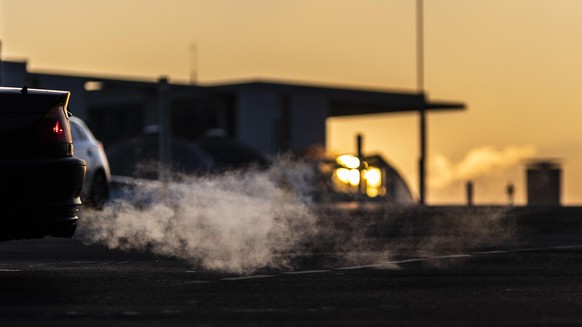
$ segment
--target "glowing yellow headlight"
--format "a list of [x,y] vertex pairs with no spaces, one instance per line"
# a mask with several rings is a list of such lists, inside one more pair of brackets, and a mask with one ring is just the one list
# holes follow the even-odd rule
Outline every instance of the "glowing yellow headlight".
[[343,155],[341,156],[340,156],[336,159],[337,163],[344,167],[352,169],[356,169],[360,167],[360,161],[358,157],[351,155]]
[[348,184],[350,179],[349,177],[350,175],[350,170],[345,168],[340,168],[335,171],[335,174],[339,181],[340,181],[345,184]]
[[364,177],[366,181],[367,185],[371,186],[372,187],[377,187],[381,186],[382,180],[382,174],[380,169],[375,167],[370,167],[369,169],[365,171]]
[[359,185],[360,181],[360,171],[356,169],[352,169],[350,170],[349,171],[349,181],[350,185],[355,186]]

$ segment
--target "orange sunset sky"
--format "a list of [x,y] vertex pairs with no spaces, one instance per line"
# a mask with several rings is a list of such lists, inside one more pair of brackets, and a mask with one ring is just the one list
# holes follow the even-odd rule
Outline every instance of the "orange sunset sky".
[[[27,60],[30,71],[96,75],[153,80],[165,74],[173,82],[188,82],[191,63],[195,62],[199,84],[207,84],[260,78],[303,83],[416,91],[415,0],[49,0],[0,0],[0,38],[2,42],[2,57],[7,60]],[[463,101],[468,109],[460,112],[431,113],[428,117],[429,137],[428,203],[464,203],[464,181],[475,180],[475,203],[506,203],[505,186],[510,182],[516,185],[516,203],[525,203],[524,161],[531,158],[559,158],[563,165],[563,203],[582,205],[582,127],[582,0],[424,0],[425,47],[425,89],[431,99]],[[355,135],[360,132],[365,136],[365,152],[380,152],[400,169],[413,190],[417,192],[418,118],[414,113],[329,119],[327,149],[334,152],[355,152]],[[197,49],[194,61],[189,50],[194,42]]]

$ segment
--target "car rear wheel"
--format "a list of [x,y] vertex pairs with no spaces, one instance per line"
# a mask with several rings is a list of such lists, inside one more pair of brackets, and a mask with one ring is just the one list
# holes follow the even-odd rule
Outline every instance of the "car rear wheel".
[[97,172],[94,176],[91,185],[90,193],[87,199],[86,198],[87,205],[94,208],[101,209],[105,203],[108,198],[108,188],[105,176],[102,172]]

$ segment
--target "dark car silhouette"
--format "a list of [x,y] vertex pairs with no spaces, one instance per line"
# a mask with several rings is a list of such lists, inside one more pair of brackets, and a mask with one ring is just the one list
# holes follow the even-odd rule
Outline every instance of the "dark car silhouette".
[[67,109],[70,93],[66,91],[59,91],[0,87],[0,240],[31,238],[40,238],[48,235],[58,237],[72,237],[76,228],[78,208],[81,204],[80,195],[83,185],[86,166],[84,161],[73,156],[73,146]]

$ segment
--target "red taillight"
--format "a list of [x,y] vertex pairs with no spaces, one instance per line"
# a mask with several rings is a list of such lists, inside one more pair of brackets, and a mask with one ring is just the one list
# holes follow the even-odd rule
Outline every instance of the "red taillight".
[[39,137],[41,141],[52,143],[72,143],[72,138],[69,124],[64,107],[62,104],[53,107],[46,113],[41,122]]
[[52,132],[56,137],[60,136],[64,134],[64,130],[60,121],[56,121],[53,127],[52,128]]
[[64,103],[53,107],[45,114],[40,123],[40,127],[38,133],[38,138],[47,153],[52,155],[65,156],[73,156],[74,152],[70,124],[66,113]]

